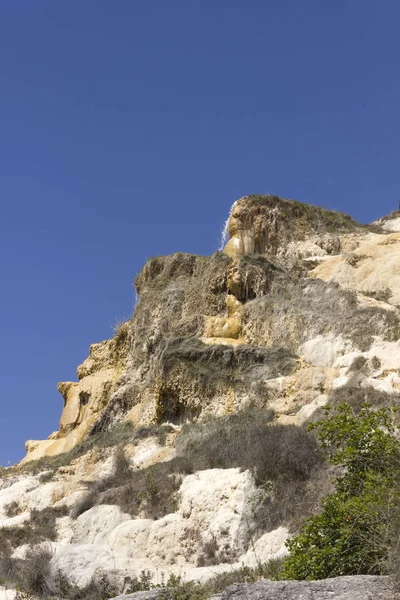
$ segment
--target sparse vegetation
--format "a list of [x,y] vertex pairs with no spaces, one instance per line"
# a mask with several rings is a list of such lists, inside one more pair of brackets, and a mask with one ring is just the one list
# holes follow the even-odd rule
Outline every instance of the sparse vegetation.
[[274,559],[264,563],[260,563],[255,567],[244,566],[216,575],[203,584],[193,581],[184,581],[180,576],[170,575],[167,579],[162,572],[159,576],[160,582],[156,582],[150,572],[144,570],[137,576],[127,575],[121,585],[103,571],[99,570],[84,588],[79,588],[68,580],[61,572],[53,573],[50,568],[50,562],[52,555],[51,550],[38,548],[32,551],[26,560],[16,561],[14,566],[17,585],[22,592],[18,593],[17,600],[34,600],[34,598],[45,598],[49,600],[55,596],[63,600],[107,600],[121,594],[129,594],[159,589],[159,600],[206,600],[212,596],[220,593],[229,586],[236,583],[252,583],[265,578],[272,580],[277,580],[281,579],[283,559]]
[[116,455],[113,473],[109,476],[92,483],[86,495],[72,510],[71,517],[76,518],[97,504],[117,504],[123,512],[136,516],[140,513],[144,514],[147,518],[159,518],[176,510],[175,493],[180,486],[181,480],[177,471],[177,461],[158,463],[145,469],[134,470],[121,448]]
[[69,510],[65,507],[49,507],[42,510],[32,510],[30,513],[30,520],[20,526],[6,527],[1,529],[1,537],[5,545],[10,548],[14,549],[24,544],[37,544],[44,541],[52,541],[56,539],[56,519],[67,514]]
[[316,500],[306,493],[307,483],[323,465],[323,458],[314,436],[302,429],[294,426],[270,424],[274,413],[269,410],[250,409],[228,416],[214,419],[187,427],[177,441],[177,454],[186,460],[193,471],[211,468],[225,468],[238,467],[251,470],[261,491],[259,502],[255,504],[255,516],[260,530],[266,531],[283,522],[287,522],[300,513],[308,513]]
[[111,448],[118,446],[123,446],[129,443],[134,443],[142,439],[149,437],[156,437],[160,444],[165,444],[166,435],[172,430],[168,424],[164,425],[156,425],[142,426],[134,428],[130,421],[124,421],[108,431],[103,431],[89,436],[69,452],[47,457],[21,465],[5,469],[0,469],[0,478],[12,475],[25,473],[34,475],[42,472],[41,481],[50,481],[53,477],[58,469],[67,465],[94,449]]
[[114,337],[117,343],[117,344],[125,342],[129,334],[129,329],[130,319],[117,319],[114,324],[112,330],[113,328]]
[[4,511],[7,517],[10,518],[17,516],[21,511],[19,505],[16,501],[14,501],[4,507]]
[[[366,402],[372,409],[395,406],[400,406],[400,394],[389,394],[376,389],[370,386],[362,387],[358,385],[357,378],[354,380],[350,379],[348,384],[339,388],[332,390],[329,397],[329,405],[333,408],[337,408],[343,403],[348,404],[356,416],[359,413]],[[399,418],[397,413],[393,413],[393,419],[397,422]],[[324,414],[323,408],[318,414]]]
[[[400,321],[397,313],[377,306],[360,309],[355,292],[341,288],[338,284],[317,279],[305,281],[287,277],[283,279],[276,278],[267,295],[251,300],[245,304],[243,312],[243,328],[246,338],[250,343],[262,346],[267,338],[269,345],[280,346],[295,352],[304,339],[304,331],[311,338],[318,335],[340,335],[351,340],[361,351],[368,351],[375,336],[381,336],[388,341],[397,340],[400,336]],[[332,311],[332,306],[336,306],[338,311]]]
[[372,298],[373,298],[378,301],[389,303],[392,296],[392,290],[388,287],[385,288],[377,291],[364,291],[363,294]]
[[309,485],[310,478],[323,468],[323,458],[313,435],[298,427],[270,424],[274,414],[271,410],[249,409],[229,416],[210,419],[203,423],[186,425],[177,440],[177,455],[175,459],[153,465],[145,469],[134,470],[121,450],[117,453],[114,471],[111,475],[91,484],[85,497],[72,511],[72,516],[76,518],[96,504],[118,504],[123,511],[135,516],[140,514],[150,518],[158,518],[176,510],[176,493],[180,486],[183,475],[204,469],[238,467],[251,470],[261,490],[254,505],[254,514],[260,531],[266,531],[283,522],[289,522],[311,513],[319,499],[319,493]]
[[281,212],[283,212],[286,219],[284,224],[288,229],[291,221],[296,218],[302,218],[306,220],[309,229],[332,232],[354,231],[364,227],[355,221],[347,214],[294,200],[282,199],[277,196],[271,195],[253,195],[248,196],[255,203],[268,206],[272,203],[274,204],[279,203]]

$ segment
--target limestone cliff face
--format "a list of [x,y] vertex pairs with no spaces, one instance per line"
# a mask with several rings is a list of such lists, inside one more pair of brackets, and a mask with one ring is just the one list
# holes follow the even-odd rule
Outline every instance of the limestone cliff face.
[[51,434],[48,440],[38,441],[30,440],[26,442],[27,455],[25,461],[38,459],[44,456],[51,456],[69,451],[87,436],[97,419],[108,404],[112,394],[116,388],[118,380],[125,369],[129,346],[129,330],[127,325],[123,325],[114,339],[91,345],[89,357],[78,367],[77,374],[80,382],[62,382],[58,383],[58,390],[64,399],[64,406],[61,417],[59,431]]
[[[91,346],[88,358],[78,368],[78,381],[58,384],[64,403],[59,429],[46,440],[28,442],[24,465],[0,472],[0,531],[21,530],[10,542],[15,560],[25,559],[29,547],[21,542],[30,531],[43,537],[35,511],[45,511],[44,519],[53,518],[55,531],[49,544],[51,568],[81,587],[100,569],[124,579],[127,573],[137,577],[144,568],[156,577],[162,572],[197,579],[284,555],[291,519],[279,481],[285,484],[299,503],[315,488],[321,496],[329,492],[330,477],[318,461],[318,448],[301,426],[316,418],[327,401],[334,405],[344,399],[356,409],[365,399],[378,406],[400,402],[400,217],[398,212],[369,226],[359,225],[346,215],[271,196],[248,196],[235,202],[225,229],[229,238],[223,250],[204,257],[181,253],[149,259],[134,282],[139,298],[132,318],[120,327],[112,339]],[[253,452],[259,420],[263,425],[259,440],[275,439],[260,463]],[[296,470],[283,471],[283,448],[296,465]],[[236,459],[246,446],[250,438],[250,458],[243,463]],[[215,463],[215,438],[219,444],[219,462]],[[268,466],[279,465],[274,477]],[[232,437],[229,460],[224,459]],[[310,470],[300,475],[310,459]],[[207,421],[207,416],[225,417]]]
[[[350,377],[345,372],[356,355],[372,360],[376,353],[386,357],[394,352],[400,332],[397,306],[400,295],[400,236],[392,219],[377,223],[373,229],[357,224],[349,216],[273,196],[247,196],[235,202],[227,226],[229,238],[223,251],[207,257],[178,253],[171,256],[149,259],[135,281],[139,299],[133,316],[112,340],[92,345],[89,357],[78,369],[79,382],[58,384],[65,403],[59,430],[46,441],[27,443],[27,460],[68,451],[87,436],[109,429],[121,421],[128,420],[137,425],[168,422],[176,425],[211,414],[223,415],[250,405],[274,408],[278,421],[298,423],[327,400],[329,394]],[[369,385],[393,389],[396,384],[382,383],[382,373],[388,370],[383,357],[381,371],[372,369]]]

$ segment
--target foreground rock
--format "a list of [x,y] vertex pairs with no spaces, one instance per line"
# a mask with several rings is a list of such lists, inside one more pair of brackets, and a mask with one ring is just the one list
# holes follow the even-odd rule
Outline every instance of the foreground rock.
[[[392,584],[388,577],[365,576],[353,576],[314,581],[280,581],[276,582],[263,580],[253,584],[239,584],[230,586],[221,595],[213,596],[222,600],[395,600],[400,596],[394,592]],[[119,596],[113,600],[154,600],[160,595],[159,591],[153,590],[151,591]]]
[[221,600],[332,600],[394,600],[396,596],[393,590],[393,585],[387,577],[363,576],[353,576],[314,581],[285,581],[279,582],[261,581],[251,585],[242,584],[229,587],[221,596]]

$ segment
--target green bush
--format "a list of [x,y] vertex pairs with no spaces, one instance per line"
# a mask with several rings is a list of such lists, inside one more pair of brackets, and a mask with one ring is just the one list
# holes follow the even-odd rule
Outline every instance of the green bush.
[[342,403],[333,412],[332,417],[328,406],[324,419],[312,426],[317,428],[320,445],[326,450],[331,464],[340,468],[341,473],[335,480],[336,491],[326,497],[321,513],[310,518],[301,529],[300,534],[286,543],[290,552],[283,569],[283,577],[290,579],[319,579],[344,575],[363,574],[382,575],[394,568],[396,549],[399,540],[400,490],[399,476],[400,472],[400,444],[396,437],[393,422],[393,409],[385,408],[374,411],[365,403],[356,416],[348,404]]

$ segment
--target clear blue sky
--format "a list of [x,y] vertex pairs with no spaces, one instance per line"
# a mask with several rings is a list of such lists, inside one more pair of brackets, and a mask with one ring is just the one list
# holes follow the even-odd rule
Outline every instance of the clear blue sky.
[[0,138],[1,208],[0,231],[1,271],[0,316],[1,320],[0,373],[1,383],[0,464],[22,458],[25,438],[42,439],[57,428],[63,402],[56,389],[57,381],[76,380],[75,367],[85,358],[90,343],[110,337],[113,321],[130,315],[133,303],[132,280],[148,257],[177,251],[210,254],[217,248],[220,229],[234,199],[249,193],[272,193],[344,211],[365,223],[396,208],[400,195],[400,71],[399,0],[272,0],[71,0],[60,2],[49,0],[0,2]]

